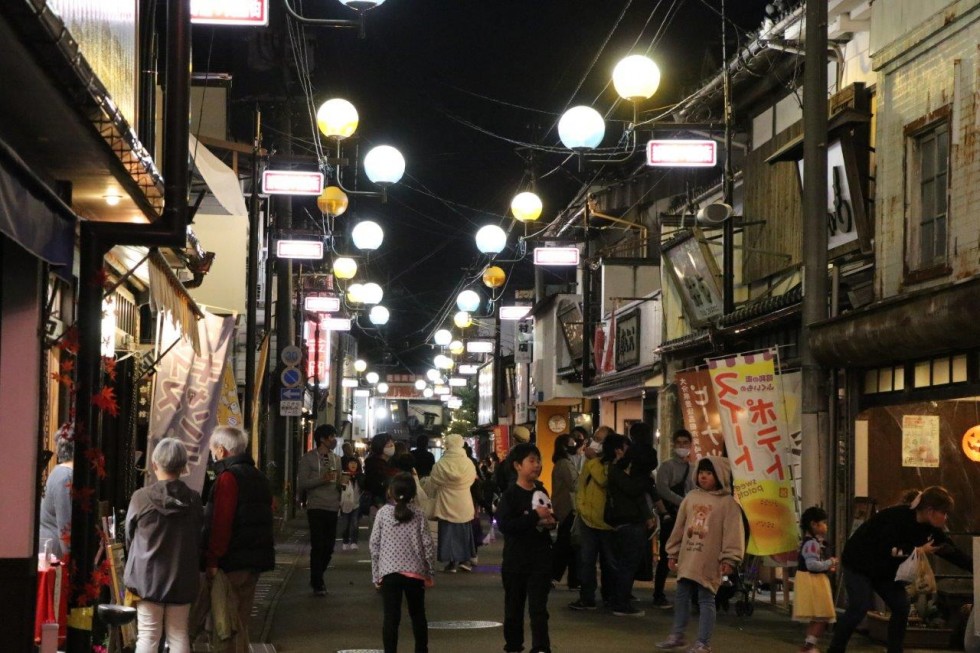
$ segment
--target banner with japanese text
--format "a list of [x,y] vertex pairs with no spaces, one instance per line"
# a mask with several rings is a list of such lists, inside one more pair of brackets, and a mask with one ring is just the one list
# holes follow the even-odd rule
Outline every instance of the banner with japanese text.
[[707,369],[678,372],[675,377],[684,427],[692,434],[692,450],[690,460],[695,461],[706,456],[725,456],[725,444],[718,407],[712,388],[712,381]]
[[735,494],[747,517],[750,528],[748,553],[756,555],[772,555],[797,550],[800,539],[792,475],[790,471],[791,442],[785,417],[781,392],[775,366],[776,350],[769,350],[708,361],[710,375],[721,418],[727,451],[732,464]]
[[183,479],[188,486],[199,492],[203,489],[204,478],[209,455],[208,441],[212,431],[217,424],[227,352],[234,330],[234,317],[217,317],[206,312],[197,323],[201,353],[196,355],[190,342],[181,336],[178,330],[169,319],[161,320],[160,349],[164,351],[173,346],[163,357],[155,379],[149,424],[148,443],[148,455],[152,456],[153,446],[165,437],[176,437],[184,443],[188,452],[188,473]]

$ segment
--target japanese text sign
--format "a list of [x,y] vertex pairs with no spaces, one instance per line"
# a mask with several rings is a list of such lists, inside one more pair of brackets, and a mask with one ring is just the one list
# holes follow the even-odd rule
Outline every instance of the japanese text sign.
[[678,389],[678,398],[684,426],[693,436],[691,457],[692,461],[708,456],[725,456],[725,444],[718,407],[712,389],[712,382],[709,372],[705,369],[679,372],[675,378]]

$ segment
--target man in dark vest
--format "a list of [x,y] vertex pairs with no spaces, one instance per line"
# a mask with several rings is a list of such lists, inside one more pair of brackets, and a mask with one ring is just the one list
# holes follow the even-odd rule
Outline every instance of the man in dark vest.
[[237,427],[218,426],[210,438],[209,447],[215,463],[216,478],[211,490],[205,516],[205,564],[208,577],[212,579],[219,569],[224,573],[237,598],[240,627],[227,643],[226,653],[247,653],[250,649],[248,626],[259,573],[275,569],[273,526],[272,497],[267,478],[257,468],[247,451],[248,435]]

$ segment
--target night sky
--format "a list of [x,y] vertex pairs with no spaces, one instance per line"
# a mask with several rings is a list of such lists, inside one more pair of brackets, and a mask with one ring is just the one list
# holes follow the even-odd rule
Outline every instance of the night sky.
[[[721,57],[721,0],[389,0],[367,14],[366,38],[359,39],[355,31],[308,27],[304,31],[311,67],[309,76],[316,105],[332,97],[344,97],[357,107],[361,121],[351,145],[359,146],[361,158],[375,144],[392,144],[404,154],[408,166],[402,182],[390,190],[386,205],[372,199],[357,199],[335,226],[339,235],[359,218],[374,218],[386,231],[384,246],[360,264],[368,279],[382,284],[391,318],[381,340],[361,338],[362,347],[377,361],[387,352],[389,361],[422,371],[432,354],[423,344],[437,315],[463,276],[475,276],[487,261],[476,252],[473,236],[480,225],[495,223],[508,229],[510,198],[527,187],[532,169],[545,206],[538,230],[564,208],[590,170],[580,173],[574,160],[561,165],[566,156],[534,149],[559,146],[556,124],[565,108],[584,103],[608,115],[605,146],[614,146],[632,112],[611,87],[611,72],[616,63],[627,54],[647,54],[659,64],[663,78],[658,92],[640,110],[650,116],[696,89],[702,80],[719,72]],[[313,133],[292,59],[280,0],[273,0],[272,24],[268,30],[194,27],[194,71],[232,72],[232,138],[250,143],[250,113],[259,100],[267,127],[264,145],[281,152],[285,146],[280,107],[283,96],[296,97],[292,129],[294,154],[311,154]],[[764,18],[765,0],[728,0],[730,47],[757,29]],[[293,0],[304,16],[346,19],[354,14],[335,0]],[[530,262],[502,264],[512,276],[508,291],[533,285]],[[343,180],[364,190],[371,186],[362,172],[346,169]],[[305,206],[318,218],[314,204],[299,201],[294,215],[305,219]],[[348,248],[342,237],[337,249]],[[478,280],[472,287],[484,291]]]

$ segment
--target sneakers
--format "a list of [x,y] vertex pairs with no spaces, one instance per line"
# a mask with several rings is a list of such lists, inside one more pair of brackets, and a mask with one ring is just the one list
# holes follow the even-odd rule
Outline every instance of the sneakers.
[[687,645],[683,634],[672,633],[667,639],[656,644],[655,647],[660,650],[669,650],[681,648]]
[[359,550],[357,549],[359,548],[357,543],[351,543],[349,546],[349,550],[355,551]]
[[342,551],[346,551],[350,550],[350,545],[347,543],[343,543],[341,549]]
[[711,653],[711,649],[709,645],[701,641],[697,641],[692,647],[688,649],[687,653]]
[[326,596],[327,593],[325,587],[318,587],[313,589],[313,595],[317,597],[322,597]]
[[457,573],[457,567],[455,563],[450,563],[446,565],[444,569],[443,568],[444,573]]
[[653,607],[660,609],[671,609],[674,605],[665,597],[662,596],[658,597],[654,597],[652,603]]
[[567,605],[570,609],[578,611],[593,611],[597,609],[595,602],[587,602],[582,600],[578,600]]
[[458,564],[458,568],[461,570],[468,572],[472,572],[473,567],[472,566],[470,562],[464,562]]
[[641,617],[645,615],[645,611],[636,608],[631,606],[627,606],[627,607],[619,609],[613,609],[612,613],[614,616],[629,617]]

